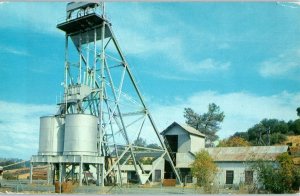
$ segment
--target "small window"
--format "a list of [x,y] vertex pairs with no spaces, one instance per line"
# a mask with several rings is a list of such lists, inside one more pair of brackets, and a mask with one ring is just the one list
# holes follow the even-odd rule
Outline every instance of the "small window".
[[160,182],[161,180],[161,170],[155,170],[155,177],[154,181],[156,182]]
[[227,170],[226,173],[226,184],[233,184],[234,175],[234,171],[232,170]]
[[245,171],[245,184],[249,184],[248,185],[253,183],[253,171]]
[[193,183],[193,179],[192,175],[187,175],[186,177],[185,175],[186,181],[186,183]]

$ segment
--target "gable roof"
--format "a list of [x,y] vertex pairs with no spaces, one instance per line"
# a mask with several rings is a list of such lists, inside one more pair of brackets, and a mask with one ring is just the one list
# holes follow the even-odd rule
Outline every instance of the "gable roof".
[[206,149],[214,161],[224,162],[245,161],[257,160],[259,159],[271,161],[271,160],[275,160],[277,155],[287,152],[288,148],[288,146],[251,146],[247,147],[226,147],[206,148]]
[[164,135],[170,130],[174,127],[177,126],[181,127],[182,129],[190,134],[202,137],[206,138],[205,137],[205,135],[199,131],[192,127],[187,125],[180,124],[176,122],[174,122],[166,128],[162,133],[161,131],[161,135]]

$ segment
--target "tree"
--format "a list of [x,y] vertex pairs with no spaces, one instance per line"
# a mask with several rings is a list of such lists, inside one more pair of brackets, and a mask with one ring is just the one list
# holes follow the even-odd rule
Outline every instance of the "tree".
[[140,137],[138,138],[135,140],[134,139],[133,145],[142,147],[146,147],[147,145],[147,144],[146,140]]
[[195,159],[191,166],[191,170],[193,177],[197,178],[197,185],[199,186],[203,186],[206,191],[208,191],[214,179],[215,175],[217,172],[217,167],[212,158],[207,151],[203,150],[195,154]]
[[215,104],[216,103],[210,103],[208,107],[208,112],[201,115],[196,113],[190,108],[184,108],[184,116],[186,120],[186,123],[192,127],[206,135],[207,140],[213,141],[217,141],[218,137],[216,133],[220,128],[220,123],[223,122],[225,115],[223,114],[225,113],[220,111],[220,107]]
[[247,134],[248,132],[248,141],[252,143],[254,145],[268,145],[270,140],[270,145],[278,144],[283,142],[287,139],[285,135],[289,132],[289,127],[287,123],[283,121],[280,121],[276,119],[264,119],[257,124],[256,124],[252,127],[248,129]]
[[161,149],[161,148],[158,144],[154,143],[150,143],[152,144],[148,144],[147,147],[150,148],[157,149]]
[[263,184],[266,190],[271,192],[274,193],[288,193],[292,191],[293,186],[298,187],[299,187],[299,182],[297,181],[299,177],[299,173],[293,162],[291,157],[287,152],[277,156],[275,164],[271,162],[268,162],[260,160],[255,163],[253,167],[257,172],[258,176],[258,180]]
[[249,143],[251,142],[249,142],[243,138],[239,137],[230,137],[232,138],[222,140],[220,141],[217,147],[244,147],[252,145]]
[[297,116],[300,117],[300,108],[299,106],[296,110],[297,112]]
[[248,132],[238,132],[234,133],[235,134],[231,137],[238,137],[242,138],[247,141],[249,141],[249,137]]
[[297,135],[300,135],[300,119],[298,119],[290,123],[290,128],[289,126],[290,131]]
[[293,180],[294,182],[295,177],[295,173],[296,169],[291,156],[286,152],[276,157],[276,159],[279,163],[280,165],[279,174],[283,177],[282,182],[285,186],[288,191],[292,190]]

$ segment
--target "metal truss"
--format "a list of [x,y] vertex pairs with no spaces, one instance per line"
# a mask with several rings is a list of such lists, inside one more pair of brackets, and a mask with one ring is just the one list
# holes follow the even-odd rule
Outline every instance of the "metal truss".
[[[65,43],[65,59],[64,100],[60,105],[58,115],[75,114],[77,113],[94,115],[98,117],[98,133],[97,142],[98,156],[105,156],[105,171],[102,177],[106,179],[106,183],[114,183],[118,182],[122,185],[122,167],[125,165],[132,165],[136,172],[140,183],[145,184],[155,169],[164,158],[169,160],[175,174],[180,184],[180,178],[167,149],[164,140],[161,136],[146,105],[127,61],[114,34],[110,23],[105,16],[103,3],[97,6],[93,6],[93,10],[86,12],[85,9],[80,9],[76,15],[73,9],[68,14],[67,22],[57,26],[66,32]],[[152,162],[154,168],[150,171],[144,171],[142,162],[146,158]],[[144,146],[134,142],[139,140],[139,138],[143,138],[155,144],[155,147]],[[70,31],[72,22],[89,26],[77,31]],[[74,44],[68,44],[71,39]],[[97,9],[100,9],[100,14],[97,13]],[[73,19],[72,14],[76,16]]]

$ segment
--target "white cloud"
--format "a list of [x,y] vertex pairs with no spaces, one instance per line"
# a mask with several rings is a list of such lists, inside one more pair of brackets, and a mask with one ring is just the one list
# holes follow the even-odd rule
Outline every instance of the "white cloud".
[[152,105],[152,110],[151,110],[160,130],[162,130],[174,121],[184,123],[183,111],[185,107],[191,107],[198,113],[203,113],[207,111],[208,104],[213,102],[220,106],[221,110],[225,112],[225,118],[221,129],[217,134],[222,138],[227,137],[238,131],[245,131],[256,123],[265,118],[274,118],[287,121],[297,119],[296,108],[299,107],[300,97],[300,93],[294,94],[286,92],[270,96],[259,96],[245,92],[238,92],[223,94],[211,91],[206,91],[204,92],[196,93],[190,97],[182,98],[169,104],[156,104]]
[[15,55],[24,56],[29,56],[29,54],[26,50],[17,48],[15,48],[8,46],[1,46],[0,44],[0,52],[3,51],[1,52],[10,53]]
[[295,4],[300,5],[300,1],[297,1],[293,2],[289,2]]
[[299,1],[296,1],[292,2],[278,2],[279,5],[284,7],[293,8],[299,8],[300,2]]
[[0,17],[1,24],[1,28],[27,28],[31,30],[35,31],[39,33],[45,33],[49,34],[60,35],[61,32],[57,29],[56,30],[56,25],[59,21],[63,19],[65,15],[65,8],[66,2],[60,3],[38,2],[11,2],[7,3],[1,4],[0,9],[1,14]]
[[274,58],[266,60],[267,61],[262,62],[260,67],[259,72],[263,77],[284,77],[289,76],[290,79],[298,79],[300,72],[300,49],[295,49],[297,50],[291,50],[284,53]]
[[[158,56],[160,56],[167,59],[167,65],[160,65],[168,68],[168,66],[173,68],[182,74],[191,74],[195,75],[204,74],[215,72],[227,71],[232,63],[228,62],[224,62],[211,58],[200,58],[188,56],[192,48],[185,43],[189,37],[194,37],[201,38],[199,29],[191,29],[192,27],[185,24],[175,15],[167,10],[164,10],[163,14],[152,8],[145,6],[141,6],[134,4],[134,10],[129,10],[125,9],[122,13],[111,8],[111,13],[113,13],[116,20],[111,22],[116,23],[117,28],[113,29],[115,30],[117,39],[119,39],[121,47],[125,53],[125,55],[134,55],[143,58]],[[228,43],[225,43],[215,46],[220,49],[226,49],[230,47]],[[157,19],[161,17],[164,17],[164,21],[168,21],[168,25],[160,23]],[[180,78],[175,76],[174,80],[178,80]],[[184,35],[180,30],[185,29]],[[195,42],[201,43],[201,41],[196,39]],[[166,74],[161,74],[162,76]]]
[[180,74],[172,73],[174,72],[170,73],[170,72],[168,73],[164,73],[156,71],[153,71],[149,72],[143,72],[154,77],[159,78],[164,80],[181,81],[192,81],[196,82],[197,81],[201,81],[201,79],[197,77],[185,77]]
[[1,153],[1,157],[14,157],[26,159],[30,159],[30,156],[37,153],[39,132],[39,117],[55,113],[55,106],[45,105],[25,104],[15,103],[4,101],[0,101],[0,106],[1,110],[0,117],[0,137],[2,140],[0,145]]
[[185,67],[188,72],[196,73],[198,72],[202,72],[219,71],[224,71],[228,70],[231,64],[230,62],[220,62],[210,58],[208,58],[196,63],[192,62],[188,62],[189,65]]
[[[186,107],[191,107],[198,113],[203,113],[207,111],[208,104],[213,102],[220,106],[225,115],[224,121],[221,125],[221,129],[217,134],[222,138],[227,137],[238,131],[245,131],[252,126],[264,118],[275,118],[286,121],[297,119],[296,110],[299,106],[300,98],[300,93],[292,93],[284,92],[270,96],[260,96],[244,92],[238,92],[222,94],[217,92],[210,91],[207,91],[194,94],[188,97],[178,97],[167,104],[152,103],[150,110],[160,132],[174,121],[184,123],[183,110]],[[29,159],[31,155],[36,154],[38,149],[39,123],[39,117],[55,113],[56,108],[51,105],[40,105],[13,103],[4,101],[0,101],[0,108],[2,108],[0,115],[0,138],[2,138],[0,146],[1,156],[6,157],[16,157],[25,159]],[[147,138],[151,141],[151,138]]]

